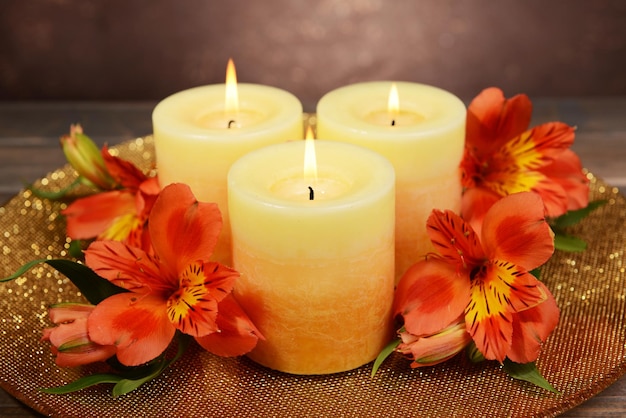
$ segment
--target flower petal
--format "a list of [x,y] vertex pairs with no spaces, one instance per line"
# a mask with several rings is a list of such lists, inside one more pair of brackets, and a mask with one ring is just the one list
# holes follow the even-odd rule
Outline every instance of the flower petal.
[[83,318],[78,318],[72,321],[59,324],[56,328],[52,328],[50,333],[44,334],[51,343],[53,345],[58,348],[64,344],[73,341],[81,341],[84,343],[90,342],[87,335],[87,317],[81,317]]
[[460,216],[449,210],[433,210],[427,221],[427,232],[433,245],[437,251],[444,259],[460,268],[469,270],[485,261],[485,257],[477,235],[468,223],[463,220]]
[[[566,210],[575,210],[585,208],[589,202],[589,181],[583,171],[579,157],[572,150],[565,150],[555,159],[553,163],[539,169],[543,174],[561,186],[564,191],[566,198]],[[544,193],[539,192],[544,200],[548,216],[553,217],[559,216],[565,212],[560,212],[550,204]]]
[[119,184],[124,188],[131,190],[135,193],[142,182],[146,180],[146,175],[132,163],[110,154],[106,145],[102,149],[101,153],[108,172],[115,180]]
[[402,315],[405,329],[412,334],[418,336],[436,333],[448,325],[464,311],[469,299],[469,279],[466,275],[460,274],[455,266],[441,259],[431,259],[417,263],[409,268],[399,281],[395,295],[393,310],[395,316]]
[[128,245],[141,248],[148,253],[154,255],[148,227],[148,221],[149,215],[160,192],[160,186],[156,177],[151,177],[144,181],[140,186],[135,198],[136,210],[139,227],[133,229],[124,241]]
[[97,274],[120,287],[137,292],[139,288],[147,287],[146,291],[162,292],[176,287],[175,277],[171,278],[161,274],[157,261],[151,256],[140,249],[115,241],[94,241],[85,252],[85,264]]
[[196,340],[204,349],[216,355],[226,357],[237,356],[245,354],[251,351],[256,345],[259,339],[265,339],[249,318],[231,294],[219,303],[218,308],[217,324],[220,331],[201,337],[197,337]]
[[554,251],[553,233],[544,218],[544,206],[542,200],[537,194],[530,192],[524,192],[511,195],[501,199],[493,205],[484,218],[481,234],[481,244],[489,259],[505,260],[513,264],[523,267],[529,271],[543,264],[550,258]]
[[566,124],[559,122],[550,122],[538,126],[525,132],[518,136],[511,139],[496,152],[493,159],[513,163],[518,171],[523,171],[536,170],[550,163],[571,146],[574,140],[574,129]]
[[176,183],[167,186],[162,190],[153,207],[149,220],[150,237],[155,251],[165,266],[171,270],[171,274],[176,276],[189,265],[198,260],[207,261],[211,255],[215,246],[222,227],[222,220],[220,211],[215,203],[206,203],[198,202],[187,185],[180,183]]
[[544,178],[534,186],[530,190],[536,193],[542,198],[545,210],[546,216],[555,217],[562,215],[567,211],[568,197],[566,190],[563,188],[562,183],[555,181],[556,180],[542,174]]
[[535,191],[546,197],[550,197],[557,202],[562,201],[561,206],[566,207],[567,197],[561,187],[539,170],[548,165],[552,164],[572,144],[574,137],[574,129],[564,123],[552,122],[541,125],[510,140],[482,162],[485,166],[480,173],[467,172],[472,166],[465,165],[465,176],[475,176],[474,184],[483,186],[502,196],[525,191]]
[[532,105],[527,95],[517,95],[509,99],[504,98],[502,90],[492,87],[484,90],[472,100],[468,108],[467,121],[466,125],[467,131],[466,135],[469,152],[476,152],[479,159],[491,154],[494,150],[500,147],[508,140],[515,137],[525,131],[530,123],[532,111]]
[[547,213],[555,213],[562,214],[566,211],[568,198],[566,193],[562,186],[551,178],[547,176],[541,171],[509,171],[498,170],[490,174],[482,183],[482,187],[490,190],[502,197],[512,194],[531,191],[537,193],[542,197]]
[[106,360],[115,355],[116,350],[115,346],[108,346],[89,344],[68,352],[69,351],[56,351],[56,357],[55,362],[58,367],[75,367]]
[[60,303],[50,306],[48,313],[50,319],[54,324],[58,324],[66,322],[70,322],[80,318],[87,318],[95,307],[95,305],[73,302],[67,302],[63,303]]
[[66,218],[67,224],[67,235],[73,239],[89,239],[98,236],[111,226],[118,217],[129,214],[135,213],[135,201],[132,193],[124,191],[110,191],[96,194],[78,199],[61,212]]
[[469,223],[473,230],[480,236],[484,217],[489,210],[501,197],[490,190],[482,187],[476,187],[467,190],[463,193],[461,203],[461,215],[464,220]]
[[203,336],[219,330],[216,321],[218,313],[218,302],[224,299],[232,290],[235,279],[240,275],[236,271],[215,262],[204,263],[200,262],[190,264],[181,274],[178,290],[170,296],[167,302],[167,313],[173,325],[184,333],[197,337]]
[[466,309],[465,315],[468,332],[472,335],[477,347],[486,359],[503,361],[511,347],[513,330],[513,314],[536,306],[548,297],[534,276],[515,265],[504,261],[494,261],[489,263],[485,267],[471,283],[471,300]]
[[49,311],[49,315],[52,322],[59,325],[54,328],[43,329],[42,341],[49,341],[52,345],[52,352],[56,357],[55,363],[61,367],[73,367],[107,359],[113,356],[116,350],[114,346],[102,346],[90,341],[88,334],[87,325],[88,317],[95,308],[94,305],[78,303],[61,303],[52,306]]
[[166,314],[165,301],[160,298],[150,295],[139,295],[132,293],[122,293],[111,296],[98,304],[88,319],[88,329],[91,340],[102,345],[115,345],[117,349],[117,359],[126,366],[137,366],[152,360],[165,351],[174,336],[175,330]]
[[507,355],[510,360],[519,363],[526,363],[535,361],[539,354],[542,342],[546,340],[558,323],[559,319],[559,309],[554,298],[547,287],[539,281],[538,284],[547,295],[547,299],[542,303],[530,309],[518,313],[513,316],[513,339],[511,349]]

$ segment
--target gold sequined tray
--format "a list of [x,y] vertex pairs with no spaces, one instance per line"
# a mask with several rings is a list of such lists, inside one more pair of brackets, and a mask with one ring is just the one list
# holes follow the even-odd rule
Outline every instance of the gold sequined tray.
[[[624,259],[626,219],[626,201],[618,192],[590,174],[592,199],[606,199],[608,204],[596,211],[572,232],[588,241],[589,249],[581,254],[557,253],[543,270],[542,277],[552,291],[561,309],[561,321],[545,345],[537,365],[544,375],[562,394],[556,395],[510,378],[493,363],[471,365],[461,356],[439,366],[412,370],[404,358],[394,355],[386,362],[374,378],[370,378],[371,364],[349,372],[325,376],[294,376],[268,370],[245,358],[221,359],[192,345],[185,357],[157,379],[126,396],[111,398],[110,387],[101,385],[68,395],[50,395],[39,392],[37,388],[60,385],[97,370],[98,365],[77,369],[60,369],[55,366],[47,343],[40,342],[41,330],[49,325],[46,314],[48,304],[78,300],[81,296],[68,280],[45,266],[34,269],[16,281],[0,285],[0,386],[38,412],[52,416],[105,417],[136,416],[148,417],[179,416],[250,416],[263,417],[304,416],[385,416],[552,416],[572,408],[601,391],[626,372],[626,339],[624,331],[624,315],[626,311],[626,279]],[[58,216],[63,204],[38,199],[25,190],[0,209],[0,247],[2,251],[2,277],[9,275],[25,262],[50,255],[55,258],[64,255],[66,243],[63,220]],[[152,137],[136,139],[115,148],[121,155],[147,169],[153,162]],[[56,188],[69,184],[75,174],[66,166],[46,176],[40,183],[41,187]]]

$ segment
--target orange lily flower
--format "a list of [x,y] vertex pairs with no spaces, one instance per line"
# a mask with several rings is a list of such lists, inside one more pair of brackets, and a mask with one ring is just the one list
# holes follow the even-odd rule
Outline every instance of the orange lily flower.
[[[130,291],[111,296],[99,303],[88,319],[89,337],[99,344],[116,346],[118,359],[122,364],[130,366],[140,365],[157,357],[167,348],[177,330],[194,337],[206,348],[216,347],[220,355],[241,355],[249,351],[261,335],[234,299],[229,298],[238,274],[235,270],[209,260],[218,238],[222,225],[221,215],[216,204],[198,202],[187,185],[175,184],[165,187],[154,204],[148,223],[149,233],[154,255],[118,241],[95,241],[85,252],[86,264],[102,277]],[[206,338],[212,335],[213,342],[204,344]]]
[[489,88],[482,91],[471,103],[468,109],[466,128],[466,146],[461,166],[464,189],[462,216],[475,226],[479,225],[489,207],[499,199],[510,194],[525,191],[534,191],[543,198],[548,217],[557,217],[569,211],[584,208],[588,203],[588,180],[583,173],[580,161],[576,154],[569,149],[574,140],[574,128],[560,122],[549,122],[528,130],[531,118],[532,105],[527,95],[517,95],[507,100],[499,88]]
[[148,177],[131,163],[111,155],[105,145],[101,152],[107,172],[115,182],[109,190],[79,199],[70,204],[62,213],[66,218],[67,224],[67,235],[73,239],[87,239],[96,238],[102,240],[117,240],[149,251],[149,241],[147,225],[148,216],[156,198],[161,190],[156,177]]
[[524,192],[509,195],[495,203],[485,216],[480,234],[459,216],[450,211],[433,211],[427,222],[428,233],[437,253],[416,264],[407,271],[398,284],[393,311],[402,318],[406,332],[418,337],[439,333],[463,315],[467,331],[485,358],[502,362],[507,357],[514,362],[525,363],[534,361],[538,356],[541,344],[558,323],[559,311],[551,292],[529,272],[549,260],[554,250],[553,234],[545,219],[544,203],[536,193]]

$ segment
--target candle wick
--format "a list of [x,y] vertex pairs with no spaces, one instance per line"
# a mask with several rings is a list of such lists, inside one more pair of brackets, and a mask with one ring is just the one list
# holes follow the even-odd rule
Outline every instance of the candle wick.
[[229,120],[228,125],[228,129],[231,129],[233,126],[233,124],[236,128],[236,121],[234,120]]
[[391,126],[395,126],[395,122],[396,123],[394,118],[393,120],[392,118],[391,125]]
[[314,189],[310,186],[308,186],[309,190],[309,200],[314,200]]

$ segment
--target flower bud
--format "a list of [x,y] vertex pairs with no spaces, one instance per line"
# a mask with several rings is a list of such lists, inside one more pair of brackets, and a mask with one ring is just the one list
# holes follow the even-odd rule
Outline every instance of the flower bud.
[[69,135],[63,135],[60,139],[61,146],[68,162],[78,173],[81,176],[97,187],[104,190],[110,190],[115,186],[115,182],[108,172],[103,158],[100,151],[96,145],[88,136],[84,134],[81,125],[71,125]]
[[400,335],[402,341],[396,350],[412,359],[411,367],[421,367],[434,365],[446,361],[458,353],[471,342],[471,338],[469,334],[466,330],[466,326],[462,317],[461,320],[454,322],[438,332],[430,335],[418,336],[413,335],[407,332],[401,332]]
[[95,307],[94,305],[75,303],[61,303],[52,306],[49,311],[50,320],[58,327],[44,329],[42,339],[44,341],[49,341],[52,345],[51,349],[56,358],[56,364],[61,367],[72,367],[105,360],[113,356],[116,351],[115,345],[99,345],[90,340],[87,329],[87,318]]

